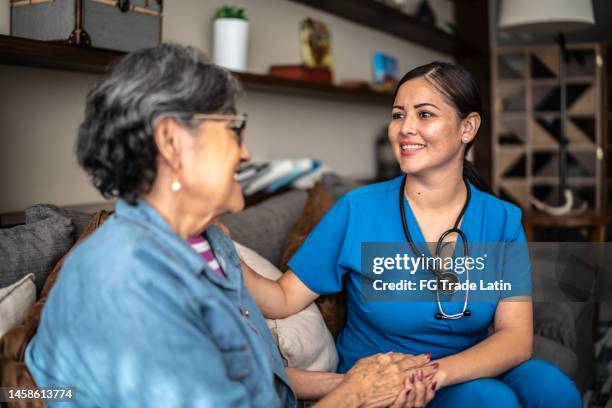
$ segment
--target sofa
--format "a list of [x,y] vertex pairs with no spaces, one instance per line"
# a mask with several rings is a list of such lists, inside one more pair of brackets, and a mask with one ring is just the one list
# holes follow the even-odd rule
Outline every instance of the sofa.
[[[304,238],[309,230],[338,197],[356,187],[356,183],[330,173],[323,176],[316,187],[309,191],[290,190],[266,199],[255,205],[250,206],[240,213],[222,216],[221,220],[229,229],[234,240],[253,250],[282,270],[289,256]],[[32,273],[37,298],[45,296],[53,282],[49,282],[51,273],[56,268],[54,279],[62,266],[58,262],[87,230],[92,228],[92,221],[102,222],[107,213],[94,214],[75,210],[64,209],[49,205],[36,205],[25,210],[24,224],[8,228],[0,226],[0,288],[13,284]],[[583,392],[588,388],[594,370],[593,303],[534,303],[534,357],[545,359],[557,365],[572,378]],[[336,296],[326,297],[316,301],[330,331],[335,337],[343,325],[345,311],[342,294]],[[19,347],[7,346],[6,335],[0,341],[0,387],[12,385],[20,379],[8,378],[7,369],[22,365],[24,343]],[[21,318],[30,319],[30,331],[23,335],[24,342],[34,334],[37,320],[44,303],[40,301],[33,307],[39,309],[37,314],[25,315]],[[537,274],[532,278],[537,282]]]

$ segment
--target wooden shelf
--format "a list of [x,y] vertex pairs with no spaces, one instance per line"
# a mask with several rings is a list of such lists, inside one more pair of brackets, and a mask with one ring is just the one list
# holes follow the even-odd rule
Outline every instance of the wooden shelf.
[[498,110],[497,114],[500,115],[503,119],[510,120],[525,120],[525,112],[523,111],[503,111],[499,112]]
[[331,96],[335,98],[342,99],[346,98],[352,101],[360,101],[376,103],[387,103],[390,107],[393,101],[393,93],[387,92],[379,92],[366,88],[358,88],[327,84],[288,79],[268,75],[249,73],[233,73],[248,88],[254,90],[261,90],[269,92],[285,93],[293,95],[297,94],[305,96]]
[[[568,177],[567,182],[569,186],[595,186],[597,183],[594,177]],[[548,185],[559,186],[559,177],[553,177],[533,176],[532,181],[533,185]]]
[[[532,114],[534,118],[555,117],[560,117],[560,111],[533,111]],[[568,108],[567,113],[568,119],[575,118],[593,118],[596,116],[596,112],[590,113],[578,112],[574,113],[570,111],[572,110]]]
[[[583,152],[594,153],[597,148],[594,144],[571,144],[567,145],[568,152]],[[498,149],[499,153],[526,153],[527,149],[526,145],[503,145],[499,144]],[[559,153],[559,145],[554,146],[544,145],[531,145],[530,150],[535,153],[536,152],[542,152]]]
[[84,72],[102,73],[111,62],[124,55],[124,53],[113,51],[91,48],[82,48],[60,43],[47,42],[0,35],[0,64],[18,65]]
[[455,55],[470,50],[462,50],[454,36],[443,31],[433,25],[425,24],[413,17],[384,4],[373,0],[291,0],[291,1],[318,9],[395,36],[422,46],[447,54]]
[[[83,72],[102,73],[107,69],[108,65],[126,54],[121,52],[91,48],[81,48],[59,43],[46,42],[0,35],[0,64],[16,65]],[[356,88],[273,77],[268,75],[249,73],[234,73],[241,81],[247,89],[258,90],[295,95],[314,96],[321,96],[373,103],[384,103],[391,104],[393,95],[387,92],[379,92],[366,88]]]
[[[574,77],[566,78],[565,85],[586,84],[590,84],[596,81],[596,77],[584,76],[578,76]],[[531,84],[537,86],[541,85],[554,86],[559,86],[559,78],[546,78],[544,79],[531,79]]]
[[[570,144],[566,146],[568,151],[574,153],[596,153],[597,147],[594,145],[588,145],[584,144],[582,145]],[[560,146],[556,146],[532,145],[532,151],[535,153],[559,153]]]
[[499,145],[499,153],[526,153],[526,149],[525,145]]

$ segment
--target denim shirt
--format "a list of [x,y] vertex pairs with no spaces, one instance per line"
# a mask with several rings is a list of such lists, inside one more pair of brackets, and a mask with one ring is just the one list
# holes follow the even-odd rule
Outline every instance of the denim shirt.
[[296,406],[295,396],[289,385],[280,355],[263,317],[243,284],[241,268],[233,243],[217,227],[210,227],[205,233],[227,277],[220,276],[183,240],[170,227],[150,205],[141,200],[133,206],[119,200],[114,215],[70,254],[47,300],[37,333],[26,349],[26,364],[38,386],[72,388],[78,406],[131,407],[239,407],[246,406],[263,407]]

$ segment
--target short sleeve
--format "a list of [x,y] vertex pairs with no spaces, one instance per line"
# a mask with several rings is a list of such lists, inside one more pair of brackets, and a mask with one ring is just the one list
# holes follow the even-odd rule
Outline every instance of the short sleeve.
[[322,219],[309,235],[302,245],[288,263],[289,267],[309,289],[321,295],[336,293],[342,291],[342,278],[348,270],[341,260],[350,250],[351,209],[349,200],[345,195],[326,213]]
[[507,298],[517,296],[532,296],[531,264],[527,239],[521,222],[522,216],[521,211],[517,209],[513,216],[509,221],[514,224],[513,233],[505,244],[504,253],[504,268],[502,277],[504,281],[511,284],[511,290],[503,291],[501,298]]

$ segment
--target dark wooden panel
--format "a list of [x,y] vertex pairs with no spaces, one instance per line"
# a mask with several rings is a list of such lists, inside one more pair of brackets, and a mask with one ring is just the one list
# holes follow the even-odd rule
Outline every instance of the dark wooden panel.
[[455,14],[455,20],[457,24],[457,40],[459,44],[469,44],[469,46],[461,46],[456,56],[456,61],[470,72],[478,83],[481,93],[483,110],[481,127],[474,145],[474,162],[479,173],[486,182],[492,184],[492,162],[491,157],[492,121],[491,108],[492,104],[491,85],[490,53],[488,9],[488,0],[455,0],[454,4]]

